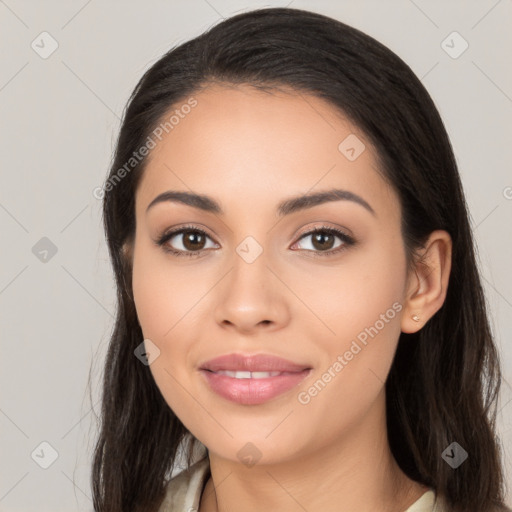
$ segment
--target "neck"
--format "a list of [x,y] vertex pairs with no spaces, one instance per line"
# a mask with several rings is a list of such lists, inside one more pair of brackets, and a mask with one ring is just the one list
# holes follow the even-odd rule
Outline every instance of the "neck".
[[225,459],[213,453],[209,453],[211,474],[202,496],[199,512],[255,512],[263,509],[287,512],[300,512],[318,510],[325,512],[343,512],[347,511],[370,512],[393,512],[405,510],[429,489],[408,478],[400,469],[391,453],[387,439],[384,394],[382,394],[364,419],[339,438],[334,440],[322,449],[316,449],[275,464],[257,464],[249,468],[239,462]]

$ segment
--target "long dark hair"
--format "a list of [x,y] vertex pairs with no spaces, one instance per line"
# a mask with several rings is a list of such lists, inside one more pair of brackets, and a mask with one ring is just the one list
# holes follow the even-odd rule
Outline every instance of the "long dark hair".
[[[410,264],[432,230],[445,229],[453,239],[452,269],[445,303],[418,333],[400,335],[397,352],[386,384],[388,433],[390,446],[399,465],[410,478],[434,488],[454,512],[487,512],[503,504],[504,486],[499,445],[495,432],[496,404],[501,380],[498,355],[492,337],[463,191],[449,138],[433,101],[417,77],[401,59],[382,44],[358,30],[326,16],[298,9],[269,8],[236,15],[214,26],[205,33],[170,50],[145,72],[132,93],[125,111],[109,176],[102,190],[104,227],[117,287],[117,314],[104,369],[100,431],[94,454],[92,481],[95,510],[103,512],[156,511],[163,500],[165,485],[175,465],[181,442],[196,441],[165,402],[148,369],[134,355],[134,350],[144,339],[137,317],[131,288],[131,257],[122,247],[133,240],[135,229],[135,193],[147,159],[130,160],[169,113],[210,83],[245,84],[270,90],[283,87],[325,99],[363,131],[376,148],[381,172],[399,194],[402,211],[402,233]],[[469,453],[468,459],[455,470],[442,459],[442,452],[455,441]]]

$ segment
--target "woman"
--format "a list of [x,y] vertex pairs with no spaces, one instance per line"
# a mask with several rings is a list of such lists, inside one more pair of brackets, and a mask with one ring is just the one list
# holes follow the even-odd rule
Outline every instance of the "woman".
[[[96,447],[92,478],[95,508],[100,511],[228,511],[270,510],[487,512],[504,509],[502,469],[494,424],[500,377],[499,362],[490,330],[460,178],[446,131],[431,98],[408,66],[386,47],[359,31],[330,18],[303,10],[274,8],[237,15],[168,52],[146,72],[134,90],[125,113],[110,174],[104,186],[104,223],[118,288],[118,311],[105,368],[101,432]],[[179,453],[186,453],[188,469],[175,477]]]

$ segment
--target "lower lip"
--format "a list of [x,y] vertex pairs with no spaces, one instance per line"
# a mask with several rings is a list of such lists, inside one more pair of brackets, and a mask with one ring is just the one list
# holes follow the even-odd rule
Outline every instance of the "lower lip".
[[206,370],[200,370],[205,377],[211,389],[216,393],[224,398],[237,403],[247,405],[254,405],[261,404],[292,389],[300,383],[311,371],[311,369],[307,369],[300,372],[294,372],[272,377],[257,379],[239,379],[219,374]]

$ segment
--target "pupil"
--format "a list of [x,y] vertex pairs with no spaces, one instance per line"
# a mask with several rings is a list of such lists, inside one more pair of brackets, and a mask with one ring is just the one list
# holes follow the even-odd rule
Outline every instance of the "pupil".
[[184,238],[184,244],[186,248],[193,251],[193,250],[197,250],[201,248],[202,247],[197,247],[198,244],[201,245],[201,241],[199,240],[203,237],[200,233],[194,232],[188,232],[188,233]]
[[[313,244],[316,248],[321,249],[330,249],[332,246],[333,239],[333,235],[331,234],[326,234],[318,233],[314,235],[313,240]],[[330,238],[330,245],[329,243],[325,244],[326,238]]]

